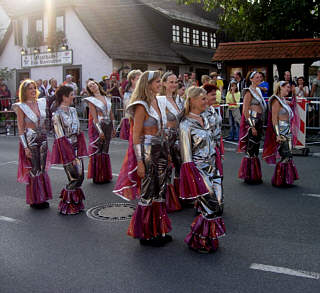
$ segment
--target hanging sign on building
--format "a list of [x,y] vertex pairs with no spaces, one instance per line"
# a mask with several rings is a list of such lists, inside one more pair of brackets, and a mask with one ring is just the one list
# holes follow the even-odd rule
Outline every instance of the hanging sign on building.
[[73,62],[73,54],[72,50],[68,50],[66,51],[53,52],[43,53],[34,54],[22,55],[21,58],[21,65],[23,68],[27,67],[48,66],[57,65],[72,64]]

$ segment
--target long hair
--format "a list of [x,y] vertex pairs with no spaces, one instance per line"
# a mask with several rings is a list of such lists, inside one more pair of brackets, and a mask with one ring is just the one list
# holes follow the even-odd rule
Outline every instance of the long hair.
[[55,93],[55,95],[56,107],[60,106],[63,100],[63,96],[64,96],[68,97],[71,92],[73,92],[73,88],[69,86],[64,85],[60,85],[62,86],[59,86]]
[[90,90],[88,86],[89,82],[93,82],[98,86],[100,93],[102,96],[106,96],[106,93],[102,87],[97,81],[89,79],[87,83],[86,89],[88,93],[92,96],[94,96],[93,92]]
[[136,101],[141,100],[146,102],[150,106],[152,100],[153,94],[150,89],[149,87],[152,82],[157,79],[160,78],[160,72],[158,71],[145,71],[140,77],[135,88],[135,89],[132,94],[130,100],[130,104]]
[[187,90],[186,94],[186,98],[183,115],[184,116],[188,115],[190,113],[191,99],[197,98],[198,96],[202,95],[206,95],[207,92],[206,91],[204,88],[196,87],[197,86],[192,86]]
[[290,83],[287,81],[279,81],[276,85],[274,93],[274,95],[279,96],[280,96],[281,91],[281,87],[285,86],[286,85]]
[[128,83],[125,88],[125,91],[123,92],[128,92],[132,86],[132,82],[137,76],[142,74],[142,71],[138,69],[139,70],[132,70],[129,72],[127,77]]
[[248,87],[252,84],[251,80],[256,74],[260,74],[259,73],[258,71],[251,71],[247,73],[246,78],[246,84]]
[[19,89],[19,101],[22,102],[26,102],[27,98],[27,89],[30,84],[33,84],[35,86],[36,90],[36,100],[40,94],[37,88],[37,85],[35,81],[30,79],[26,79],[20,84]]
[[[169,71],[169,72],[164,73],[161,80],[161,84],[160,95],[165,96],[166,96],[166,88],[164,84],[168,80],[169,76],[173,76],[172,75],[176,76],[173,72]],[[173,92],[173,96],[171,97],[175,98],[177,94],[177,90]]]

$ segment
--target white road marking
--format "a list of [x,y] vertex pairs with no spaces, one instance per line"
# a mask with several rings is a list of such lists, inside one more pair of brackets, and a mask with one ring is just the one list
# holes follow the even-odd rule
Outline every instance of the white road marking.
[[16,223],[21,222],[19,220],[12,218],[4,216],[0,216],[0,221],[3,221],[12,223]]
[[320,194],[315,194],[307,193],[303,193],[303,196],[307,196],[316,197],[320,198]]
[[284,274],[292,276],[308,278],[315,279],[320,279],[320,274],[315,272],[311,272],[300,270],[296,270],[288,268],[282,267],[273,266],[261,264],[254,263],[250,265],[250,269],[258,270],[275,273],[282,274]]
[[4,166],[8,164],[16,164],[19,162],[15,161],[10,161],[8,162],[0,163],[0,166]]

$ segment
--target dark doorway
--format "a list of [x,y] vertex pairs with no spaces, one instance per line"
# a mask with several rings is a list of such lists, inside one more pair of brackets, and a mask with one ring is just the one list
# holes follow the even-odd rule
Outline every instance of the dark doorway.
[[195,72],[196,72],[196,79],[198,80],[199,84],[200,86],[201,84],[201,79],[202,75],[209,75],[209,69],[197,68]]
[[81,65],[78,65],[74,66],[64,66],[63,69],[63,81],[65,81],[66,75],[70,75],[69,74],[73,76],[73,82],[75,82],[77,84],[79,92],[78,94],[81,92],[82,88],[82,67]]
[[20,85],[21,81],[26,80],[24,79],[29,79],[30,77],[30,70],[28,69],[24,70],[17,70],[16,73],[16,89],[18,89]]

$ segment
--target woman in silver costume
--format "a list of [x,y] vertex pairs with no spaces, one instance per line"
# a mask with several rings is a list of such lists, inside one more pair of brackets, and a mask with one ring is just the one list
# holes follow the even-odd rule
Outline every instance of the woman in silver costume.
[[169,148],[170,152],[170,161],[167,171],[167,190],[166,201],[167,211],[170,212],[181,210],[181,205],[179,201],[179,181],[181,161],[180,153],[179,130],[179,122],[181,115],[181,111],[177,104],[175,100],[177,93],[178,82],[177,78],[175,74],[171,72],[166,72],[162,77],[161,81],[161,85],[160,96],[156,97],[159,99],[164,99],[164,103],[166,104],[166,118],[167,122],[166,133],[168,137]]
[[199,252],[205,253],[217,250],[219,243],[218,238],[225,234],[225,229],[222,216],[224,200],[223,198],[221,177],[219,171],[216,167],[216,156],[214,136],[208,120],[205,114],[201,114],[206,110],[207,102],[206,91],[202,88],[192,86],[188,90],[183,119],[180,124],[180,136],[182,163],[180,175],[180,196],[185,199],[197,198],[200,213],[192,223],[190,232],[184,240],[190,248]]
[[13,104],[13,108],[17,114],[18,128],[20,140],[19,151],[18,181],[27,184],[26,189],[26,201],[31,207],[40,209],[49,207],[47,200],[52,199],[52,194],[50,182],[47,171],[49,160],[48,156],[49,154],[47,141],[45,119],[46,121],[46,99],[37,99],[38,95],[36,83],[32,80],[26,80],[21,83],[19,90],[19,98],[20,102]]
[[259,153],[259,147],[263,132],[263,127],[264,115],[267,109],[267,107],[261,92],[258,86],[260,82],[260,76],[259,72],[254,71],[247,74],[247,82],[250,86],[244,89],[244,95],[243,110],[240,125],[240,131],[238,151],[241,152],[245,152],[246,156],[242,159],[240,168],[238,174],[239,178],[244,179],[245,183],[257,184],[262,183],[262,177],[260,161],[258,157]]
[[85,197],[81,188],[82,183],[84,179],[84,170],[82,158],[87,156],[87,152],[84,135],[80,130],[80,124],[75,107],[69,107],[73,102],[74,96],[74,92],[72,88],[67,86],[60,86],[55,93],[57,107],[52,118],[55,136],[55,140],[53,145],[52,158],[52,164],[62,164],[63,166],[69,181],[65,188],[62,189],[60,196],[61,200],[58,208],[61,214],[76,214],[84,209],[83,201]]
[[165,202],[167,185],[168,146],[164,130],[166,126],[166,109],[165,100],[155,98],[160,89],[160,71],[146,71],[141,76],[133,93],[127,109],[132,118],[131,131],[128,151],[119,175],[114,192],[118,195],[126,199],[135,199],[140,197],[138,204],[128,229],[128,235],[135,238],[139,238],[142,245],[161,246],[172,240],[171,236],[167,234],[171,229],[171,224],[167,214]]
[[290,106],[285,97],[287,97],[291,89],[290,84],[285,81],[280,81],[277,86],[275,94],[270,98],[269,103],[270,111],[263,153],[263,158],[270,164],[275,164],[276,162],[277,153],[280,155],[281,159],[276,165],[275,171],[272,180],[272,184],[275,186],[285,186],[292,185],[298,178],[298,173],[292,158],[292,132],[295,128],[294,121],[295,121],[294,112],[291,108],[295,108],[295,97]]
[[89,104],[89,126],[88,130],[89,142],[89,152],[88,179],[92,178],[94,183],[104,183],[112,181],[112,171],[109,153],[109,147],[111,138],[115,136],[114,124],[115,124],[112,108],[111,98],[107,97],[101,86],[95,81],[89,80],[87,86],[87,91],[91,96],[84,99]]
[[176,97],[175,101],[181,112],[182,110],[183,112],[185,101],[185,91],[186,89],[183,83],[184,82],[179,81],[178,84],[177,94]]
[[130,126],[128,113],[126,111],[129,101],[133,91],[134,91],[136,84],[139,78],[142,73],[140,70],[133,70],[128,73],[128,83],[125,89],[125,91],[123,101],[124,117],[121,122],[120,129],[120,138],[125,140],[129,140],[130,130]]
[[216,95],[217,87],[212,84],[207,84],[202,87],[206,90],[207,94],[208,106],[204,114],[205,114],[209,122],[212,131],[214,136],[216,155],[216,166],[219,171],[221,177],[223,177],[223,172],[222,159],[224,155],[224,147],[222,138],[221,134],[222,128],[222,117],[220,112],[220,108],[219,104],[216,99]]

